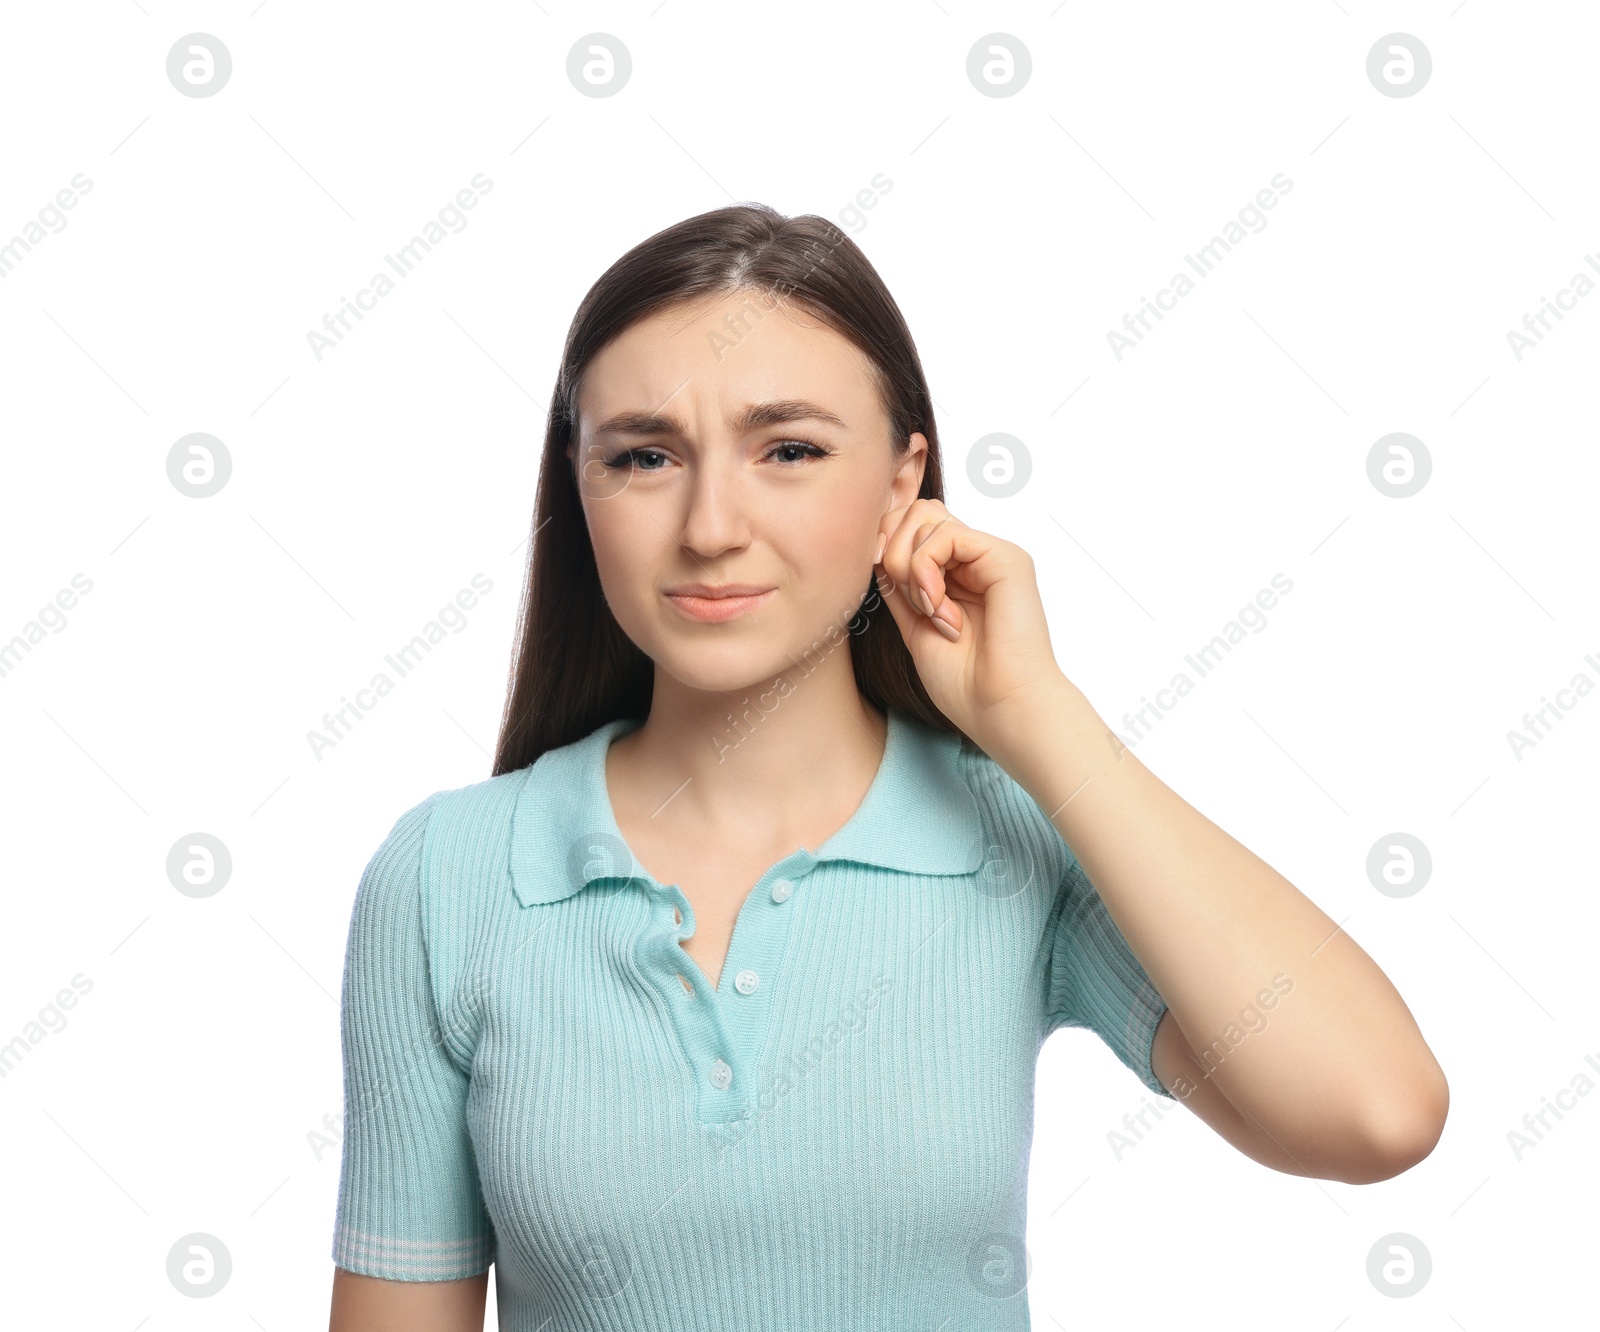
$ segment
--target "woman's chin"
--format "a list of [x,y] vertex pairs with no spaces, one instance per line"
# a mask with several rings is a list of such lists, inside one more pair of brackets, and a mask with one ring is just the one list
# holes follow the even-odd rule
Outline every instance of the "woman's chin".
[[785,692],[790,685],[775,686],[775,680],[793,667],[793,660],[782,655],[729,648],[720,650],[708,648],[674,651],[655,658],[656,668],[665,672],[686,689],[706,694],[750,696],[750,703],[769,709],[778,702],[780,686]]

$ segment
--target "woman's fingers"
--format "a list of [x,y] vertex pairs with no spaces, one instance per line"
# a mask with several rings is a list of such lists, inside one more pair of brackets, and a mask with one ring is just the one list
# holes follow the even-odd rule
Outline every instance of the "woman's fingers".
[[980,596],[987,584],[980,567],[974,579],[974,566],[992,547],[992,538],[959,522],[940,501],[919,499],[909,506],[887,512],[882,522],[888,537],[880,564],[894,581],[907,591],[911,604],[924,615],[936,616],[958,632],[965,621],[957,601],[951,595],[951,575],[958,569],[961,576],[955,580],[963,590]]

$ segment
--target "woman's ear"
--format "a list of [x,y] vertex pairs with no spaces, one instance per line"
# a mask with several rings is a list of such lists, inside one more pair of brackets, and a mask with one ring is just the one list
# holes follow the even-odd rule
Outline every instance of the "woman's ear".
[[909,437],[909,447],[897,467],[891,486],[891,499],[890,508],[900,508],[910,505],[919,495],[928,455],[928,441],[921,432],[913,432]]

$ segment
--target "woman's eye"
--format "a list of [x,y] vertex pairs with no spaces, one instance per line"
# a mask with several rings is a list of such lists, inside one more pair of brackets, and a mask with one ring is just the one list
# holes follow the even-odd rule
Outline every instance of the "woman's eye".
[[[802,457],[827,457],[831,451],[803,441],[782,441],[769,451],[767,456],[772,457],[779,454],[799,453]],[[785,466],[800,466],[800,458],[785,458],[781,460]]]
[[656,467],[642,465],[642,460],[646,458],[665,458],[658,450],[645,448],[643,449],[630,449],[603,459],[603,465],[609,469],[620,470],[625,468],[641,471],[662,470]]

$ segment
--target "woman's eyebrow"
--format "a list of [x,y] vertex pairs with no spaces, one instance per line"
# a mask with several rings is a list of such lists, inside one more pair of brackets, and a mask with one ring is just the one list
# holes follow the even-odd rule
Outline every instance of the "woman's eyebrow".
[[[789,399],[751,404],[743,409],[730,423],[735,433],[743,433],[765,426],[801,420],[816,420],[847,430],[846,423],[835,414],[817,404],[802,400]],[[683,437],[685,433],[681,422],[673,416],[655,413],[623,412],[609,418],[596,428],[596,434]]]

